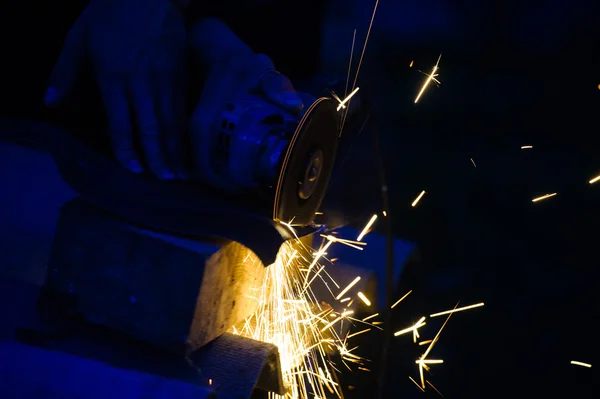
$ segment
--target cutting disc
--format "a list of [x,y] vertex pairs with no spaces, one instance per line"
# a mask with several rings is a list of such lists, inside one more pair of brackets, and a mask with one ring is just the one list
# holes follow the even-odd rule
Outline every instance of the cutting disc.
[[339,134],[339,119],[334,100],[327,98],[319,98],[307,110],[298,125],[291,140],[282,164],[275,195],[273,217],[274,221],[291,222],[295,225],[307,226],[313,221],[315,213],[319,208],[327,190],[331,174],[334,166]]

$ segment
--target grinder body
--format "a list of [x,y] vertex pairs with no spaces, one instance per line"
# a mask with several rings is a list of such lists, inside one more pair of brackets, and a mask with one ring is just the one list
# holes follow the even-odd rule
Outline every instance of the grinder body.
[[259,94],[250,93],[226,104],[212,130],[208,141],[211,146],[208,175],[217,177],[219,186],[239,195],[247,193],[273,202],[273,219],[288,222],[293,218],[296,224],[305,226],[311,224],[325,194],[333,167],[337,148],[339,117],[333,100],[326,98],[316,98],[304,93],[299,94],[306,105],[301,113],[294,114],[270,102]]

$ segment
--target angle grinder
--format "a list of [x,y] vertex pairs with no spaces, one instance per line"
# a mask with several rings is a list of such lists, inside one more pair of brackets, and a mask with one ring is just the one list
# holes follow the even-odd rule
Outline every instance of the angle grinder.
[[312,223],[315,213],[319,208],[326,192],[334,165],[338,142],[340,121],[336,101],[330,98],[315,98],[305,93],[298,93],[305,106],[301,114],[295,114],[272,103],[258,93],[252,93],[227,103],[211,134],[210,174],[219,180],[218,184],[238,193],[250,192],[273,201],[273,219],[278,222],[292,222],[297,225],[306,226]]

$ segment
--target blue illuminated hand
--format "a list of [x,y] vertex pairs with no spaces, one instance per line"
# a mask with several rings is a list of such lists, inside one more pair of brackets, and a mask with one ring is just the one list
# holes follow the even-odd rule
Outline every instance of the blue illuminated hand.
[[76,81],[77,74],[85,60],[91,61],[107,114],[109,130],[115,157],[123,166],[135,173],[142,173],[146,167],[155,175],[163,179],[172,179],[183,173],[181,143],[185,126],[184,102],[185,74],[185,50],[186,32],[183,18],[179,10],[168,0],[93,0],[70,30],[61,54],[54,68],[44,100],[47,105],[56,105],[69,93]]
[[289,79],[276,71],[271,59],[265,55],[255,53],[245,44],[221,21],[214,19],[204,19],[197,23],[190,32],[191,54],[196,63],[208,71],[208,77],[205,82],[201,96],[190,122],[190,130],[195,160],[195,173],[217,184],[218,179],[212,175],[210,161],[210,143],[212,130],[227,102],[247,93],[252,89],[257,89],[272,102],[292,112],[300,112],[303,108],[303,104]]

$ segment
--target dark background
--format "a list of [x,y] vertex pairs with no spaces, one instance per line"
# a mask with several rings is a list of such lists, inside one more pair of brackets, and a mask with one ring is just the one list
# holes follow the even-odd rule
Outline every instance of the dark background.
[[[600,172],[598,149],[600,89],[598,1],[458,1],[381,1],[358,84],[371,102],[389,178],[392,223],[395,236],[418,242],[422,262],[410,266],[404,274],[397,294],[413,289],[412,297],[395,314],[394,329],[413,323],[423,314],[451,308],[459,299],[462,305],[483,301],[487,307],[452,317],[433,353],[446,363],[434,366],[431,380],[446,398],[537,397],[597,397],[596,368],[586,369],[570,365],[570,359],[597,363],[596,327],[598,323],[598,260],[600,187],[586,182]],[[293,77],[303,77],[335,65],[339,74],[347,71],[336,66],[347,62],[350,36],[324,40],[327,24],[346,20],[357,28],[361,46],[374,1],[277,3],[218,8],[210,11],[225,18],[243,39],[257,50],[271,55],[280,69]],[[85,3],[73,1],[70,8],[52,2],[26,1],[5,3],[3,43],[1,113],[48,119],[71,128],[101,123],[102,114],[89,93],[86,102],[74,101],[69,111],[50,115],[41,106],[45,84],[66,33]],[[360,221],[382,208],[370,135],[365,131],[355,142],[345,168],[336,179],[326,204],[343,211],[350,221]],[[437,395],[434,391],[422,394],[406,377],[418,375],[413,361],[419,354],[411,343],[395,339],[388,371],[388,397],[415,397]],[[428,72],[441,52],[440,87],[430,87],[417,106],[412,102],[424,78],[416,69]],[[357,372],[346,376],[346,383],[357,387],[348,396],[373,397],[375,388],[370,377]],[[531,198],[555,191],[558,196],[533,205]],[[428,192],[416,209],[409,205],[423,188]],[[337,51],[347,57],[338,63],[325,55]],[[81,85],[81,93],[94,92],[93,84]],[[526,143],[534,146],[533,150],[519,150]],[[371,338],[364,344],[378,344],[381,340]],[[337,41],[342,50],[326,47]],[[438,327],[432,322],[428,335]]]

